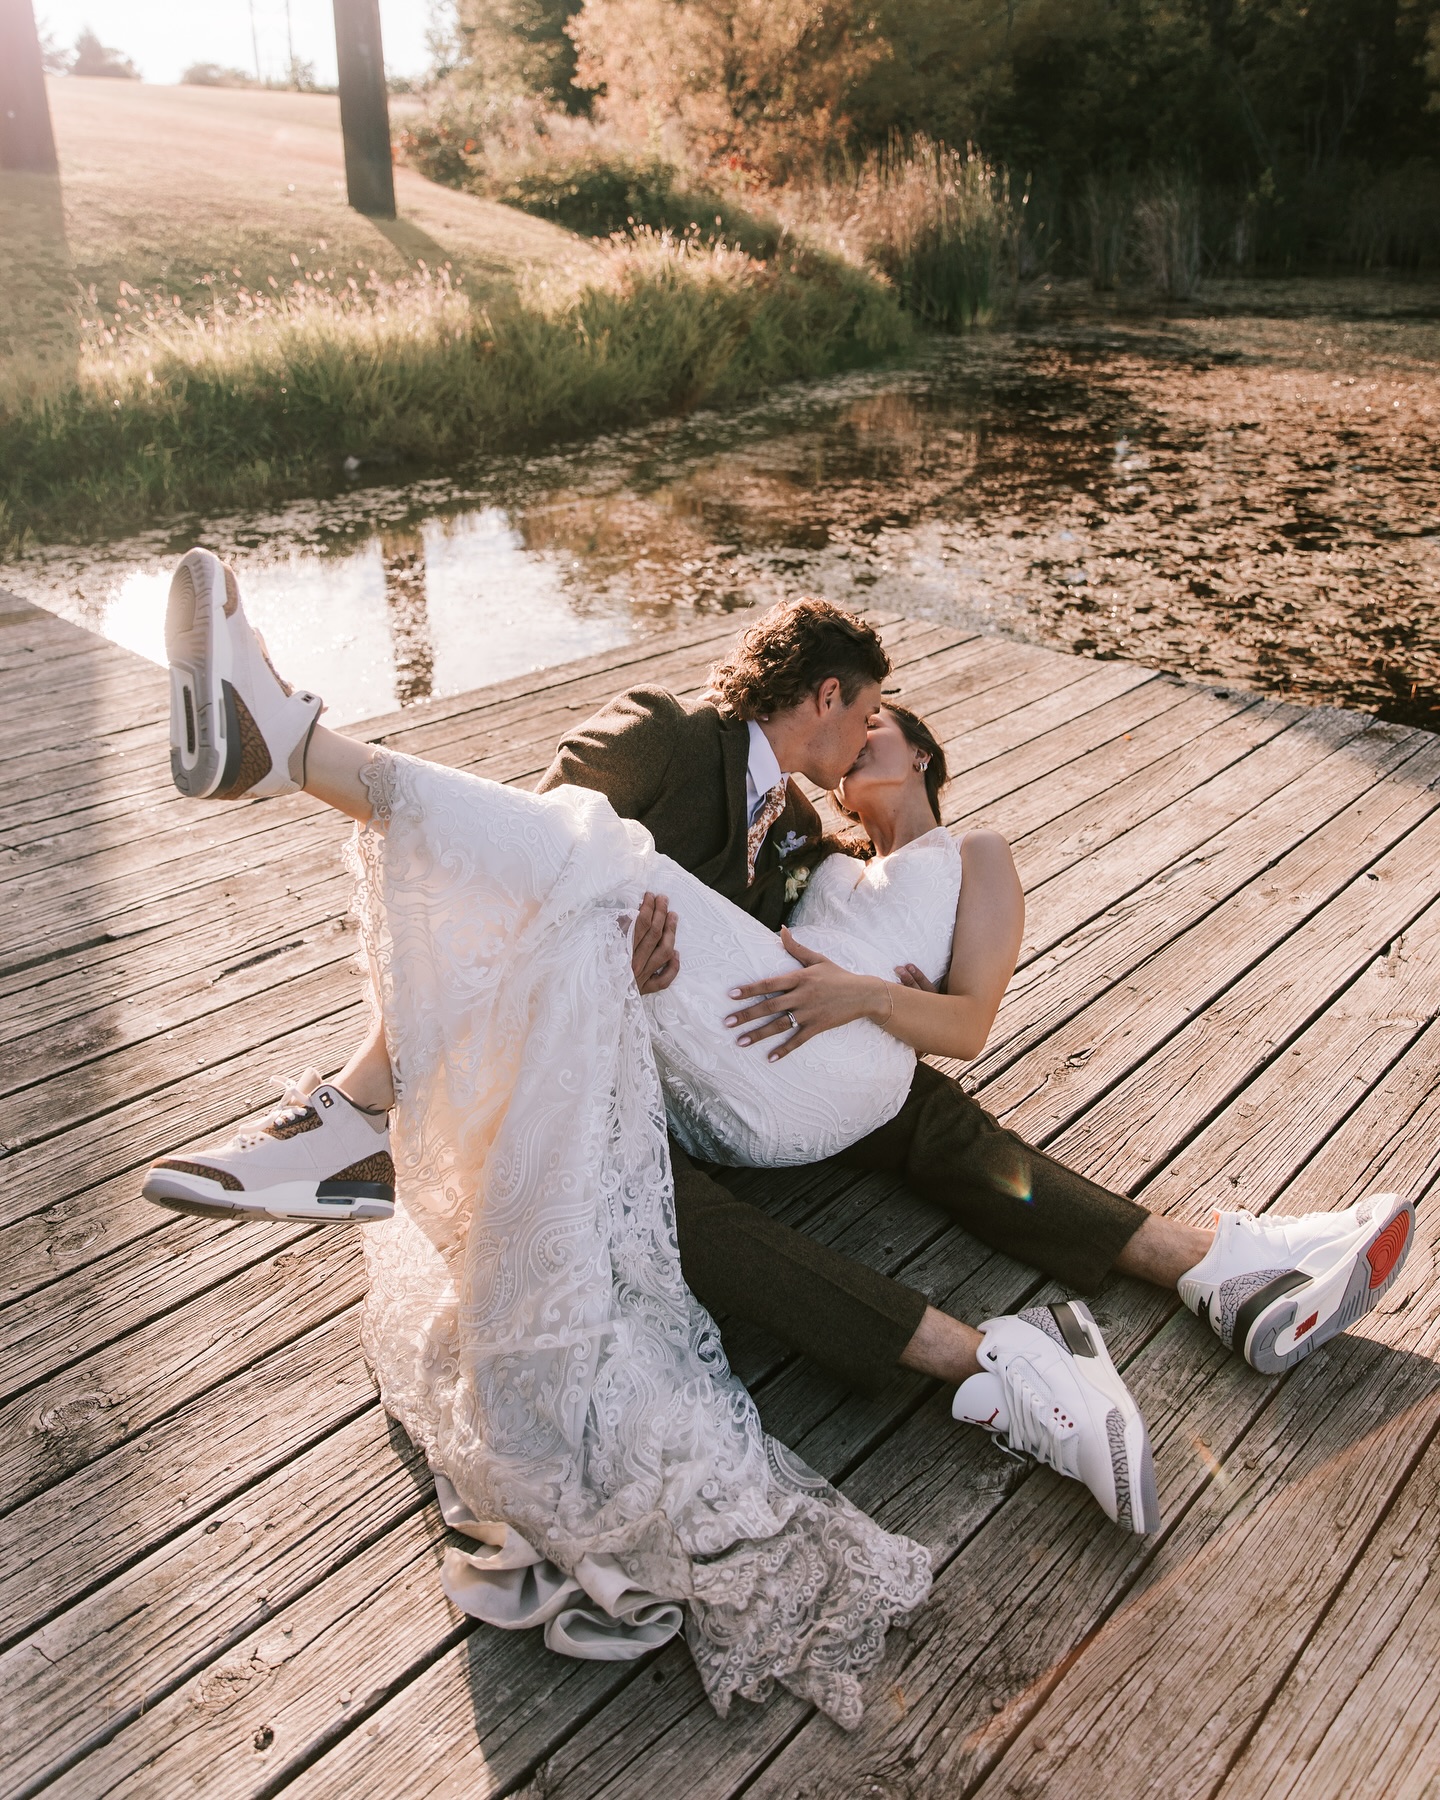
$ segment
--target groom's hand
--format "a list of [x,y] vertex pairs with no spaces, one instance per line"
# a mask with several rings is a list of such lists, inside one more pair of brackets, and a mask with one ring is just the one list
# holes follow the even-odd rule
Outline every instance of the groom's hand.
[[678,916],[669,910],[666,896],[646,893],[637,911],[632,942],[632,971],[641,996],[663,991],[674,981],[680,966],[676,945]]

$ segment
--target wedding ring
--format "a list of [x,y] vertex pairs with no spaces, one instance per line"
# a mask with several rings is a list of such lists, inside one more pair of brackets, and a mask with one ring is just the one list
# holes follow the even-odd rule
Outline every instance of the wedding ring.
[[792,1010],[787,1010],[787,1018],[792,1029],[798,1030],[798,1023]]

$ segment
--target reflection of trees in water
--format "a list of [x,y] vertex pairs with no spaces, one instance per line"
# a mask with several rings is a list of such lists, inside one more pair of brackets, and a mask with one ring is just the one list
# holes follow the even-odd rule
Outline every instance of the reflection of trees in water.
[[397,703],[402,706],[429,697],[433,690],[434,654],[426,596],[426,573],[423,535],[414,529],[384,533],[380,540],[384,575],[386,608],[393,649]]
[[0,393],[12,400],[62,388],[75,378],[79,349],[79,314],[73,264],[66,236],[61,184],[57,176],[7,171],[0,174],[0,243],[5,247],[5,271],[0,283]]

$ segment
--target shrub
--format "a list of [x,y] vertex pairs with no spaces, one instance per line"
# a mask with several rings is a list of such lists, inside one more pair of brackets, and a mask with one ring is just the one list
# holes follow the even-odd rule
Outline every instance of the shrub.
[[639,155],[616,149],[582,127],[570,127],[559,141],[548,130],[517,130],[514,119],[505,119],[499,131],[491,121],[471,125],[440,115],[418,120],[399,135],[400,154],[431,179],[468,190],[551,221],[585,236],[605,237],[642,228],[681,236],[691,231],[728,242],[763,260],[775,254],[781,234],[774,222],[756,216],[707,184],[693,182],[673,163],[657,155]]

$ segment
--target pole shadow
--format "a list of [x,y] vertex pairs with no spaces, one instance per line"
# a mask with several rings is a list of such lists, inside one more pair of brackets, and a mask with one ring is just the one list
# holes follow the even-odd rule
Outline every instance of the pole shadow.
[[0,284],[0,391],[11,404],[49,395],[73,383],[79,367],[81,300],[66,232],[61,182],[57,176],[13,171],[0,172],[0,242],[5,245],[6,277]]

